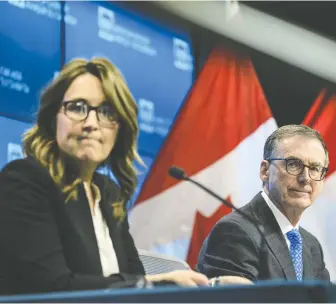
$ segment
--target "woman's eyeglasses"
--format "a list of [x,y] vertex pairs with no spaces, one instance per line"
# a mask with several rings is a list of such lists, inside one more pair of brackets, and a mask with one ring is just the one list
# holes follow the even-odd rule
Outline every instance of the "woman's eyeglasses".
[[102,104],[96,107],[90,106],[86,100],[82,99],[76,99],[78,100],[65,101],[61,104],[64,108],[64,112],[66,116],[75,121],[82,121],[86,120],[89,114],[92,110],[96,112],[96,116],[98,121],[101,126],[110,127],[117,127],[119,124],[117,116],[113,108],[110,104],[106,103],[102,103]]

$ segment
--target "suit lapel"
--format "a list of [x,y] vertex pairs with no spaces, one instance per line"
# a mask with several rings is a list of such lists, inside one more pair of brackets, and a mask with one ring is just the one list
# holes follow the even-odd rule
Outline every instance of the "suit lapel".
[[293,265],[292,259],[287,245],[284,236],[276,233],[274,233],[266,236],[266,240],[270,249],[280,265],[282,269],[287,280],[297,280]]
[[312,261],[312,257],[310,249],[306,240],[305,237],[304,231],[300,228],[300,232],[303,239],[303,279],[310,279],[314,278],[314,275],[311,262]]
[[251,203],[253,214],[256,219],[264,228],[265,237],[266,243],[270,251],[271,251],[281,267],[285,276],[287,280],[296,280],[296,277],[292,261],[288,247],[286,241],[278,224],[272,212],[267,205],[261,194],[260,194],[255,197]]

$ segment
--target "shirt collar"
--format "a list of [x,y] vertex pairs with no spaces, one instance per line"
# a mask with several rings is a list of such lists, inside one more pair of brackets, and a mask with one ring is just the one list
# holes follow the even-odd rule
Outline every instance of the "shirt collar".
[[271,210],[281,230],[284,235],[288,232],[295,228],[298,229],[299,229],[299,221],[295,227],[291,224],[287,218],[276,206],[271,200],[268,196],[263,190],[261,193],[261,194],[265,201],[268,206]]

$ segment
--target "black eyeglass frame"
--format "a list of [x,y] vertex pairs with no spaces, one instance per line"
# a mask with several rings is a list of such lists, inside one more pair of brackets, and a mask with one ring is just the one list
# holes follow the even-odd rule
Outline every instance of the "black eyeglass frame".
[[[310,171],[311,167],[315,166],[317,165],[314,165],[310,166],[303,163],[300,159],[292,157],[288,157],[290,158],[271,158],[265,159],[269,162],[276,160],[284,160],[286,164],[286,170],[288,174],[295,176],[299,176],[303,171],[306,166],[308,169],[308,173],[310,178],[315,181],[322,181],[325,177],[328,171],[328,168],[321,165],[318,165],[318,166],[323,168],[320,179],[318,179],[312,178]],[[289,160],[294,160],[298,161],[302,164],[302,168],[300,172],[296,174],[290,173],[288,169],[288,161],[291,161]]]
[[[98,114],[98,110],[103,107],[102,106],[102,105],[97,106],[93,106],[89,105],[87,101],[83,99],[74,99],[76,100],[63,101],[61,107],[65,108],[64,109],[64,114],[71,119],[79,122],[84,121],[88,118],[89,114],[92,110],[96,112],[96,117],[98,122],[101,123],[101,121]],[[86,105],[87,109],[87,111],[86,116],[82,119],[75,119],[67,114],[67,107],[69,104],[73,104],[77,102],[81,102]],[[117,119],[105,124],[112,127],[120,124],[119,120],[116,118]]]

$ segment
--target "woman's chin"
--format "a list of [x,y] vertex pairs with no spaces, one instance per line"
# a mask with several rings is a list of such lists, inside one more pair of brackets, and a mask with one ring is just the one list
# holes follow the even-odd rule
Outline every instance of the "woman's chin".
[[88,165],[96,165],[96,166],[100,164],[104,160],[102,160],[95,155],[85,154],[80,154],[76,157],[79,162],[84,163]]

